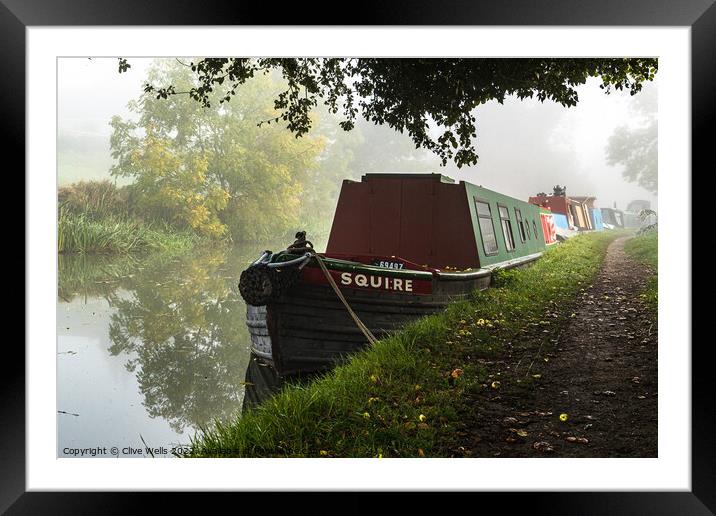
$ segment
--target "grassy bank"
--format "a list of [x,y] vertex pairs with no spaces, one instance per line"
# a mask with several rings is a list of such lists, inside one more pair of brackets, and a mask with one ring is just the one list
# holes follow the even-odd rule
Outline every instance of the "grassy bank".
[[58,253],[128,253],[132,252],[180,250],[189,249],[198,242],[199,237],[189,231],[179,231],[166,225],[156,223],[152,224],[130,219],[109,216],[104,218],[96,218],[84,213],[76,213],[60,208],[58,219]]
[[180,229],[168,223],[166,219],[136,207],[136,194],[130,186],[119,187],[108,181],[82,181],[71,185],[62,187],[58,190],[58,253],[100,254],[123,254],[153,251],[182,251],[190,249],[202,239],[196,233],[187,229]]
[[621,233],[602,232],[578,236],[546,252],[544,257],[530,268],[499,273],[494,288],[475,293],[471,300],[452,305],[444,313],[414,322],[390,338],[357,355],[349,362],[310,384],[290,387],[258,408],[232,421],[203,429],[194,439],[188,457],[399,457],[448,456],[461,422],[460,414],[467,410],[467,395],[485,389],[498,391],[507,379],[491,378],[483,364],[503,353],[505,346],[519,342],[521,332],[536,332],[547,341],[569,317],[571,300],[596,277],[610,242]]
[[647,288],[643,295],[648,306],[655,312],[658,310],[658,231],[651,231],[642,235],[634,237],[625,244],[625,251],[635,259],[647,265],[653,269],[653,274],[649,279]]

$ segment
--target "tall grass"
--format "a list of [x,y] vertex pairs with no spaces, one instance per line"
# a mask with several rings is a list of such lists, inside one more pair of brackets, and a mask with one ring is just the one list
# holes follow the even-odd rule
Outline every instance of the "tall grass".
[[[526,353],[520,346],[549,346],[570,316],[572,300],[593,281],[602,264],[608,246],[621,232],[601,232],[580,235],[546,252],[542,259],[529,268],[499,273],[494,288],[475,293],[472,300],[453,304],[443,313],[416,321],[312,383],[289,387],[257,408],[232,421],[218,422],[201,430],[192,441],[189,457],[395,457],[450,456],[462,415],[475,408],[467,404],[469,393],[489,391],[497,378],[490,375],[485,362],[498,359],[508,343],[513,352]],[[525,332],[539,336],[526,343]],[[503,376],[499,379],[506,388],[511,380]],[[541,365],[535,364],[531,372],[538,373]]]
[[653,272],[649,278],[646,291],[641,295],[655,314],[658,309],[658,231],[654,229],[633,238],[626,242],[624,251],[638,261],[650,267]]
[[60,188],[58,192],[58,253],[131,253],[149,251],[170,251],[188,249],[201,239],[190,230],[175,228],[163,220],[149,220],[135,212],[134,193],[131,185],[118,188],[110,181],[83,181]]
[[58,220],[58,252],[97,253],[125,253],[158,250],[166,250],[190,248],[199,238],[191,232],[180,232],[159,223],[144,223],[136,220],[119,218],[115,216],[109,216],[99,219],[95,218],[88,212],[75,212],[70,210],[65,203],[59,207]]
[[104,181],[81,181],[68,186],[61,187],[58,191],[58,204],[64,207],[66,212],[76,214],[84,214],[89,217],[96,220],[111,218],[127,219],[130,215],[131,199],[131,186],[126,186],[119,188],[109,181]]

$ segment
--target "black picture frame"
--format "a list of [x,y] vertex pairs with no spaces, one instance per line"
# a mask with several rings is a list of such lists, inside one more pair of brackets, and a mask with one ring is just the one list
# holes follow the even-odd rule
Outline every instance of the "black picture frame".
[[[622,0],[590,0],[440,2],[424,0],[397,2],[363,1],[350,16],[337,8],[337,3],[307,3],[228,2],[176,0],[172,2],[132,0],[0,0],[0,54],[5,76],[0,80],[0,97],[3,101],[2,137],[0,143],[6,155],[18,155],[17,149],[25,148],[25,67],[26,49],[25,30],[27,26],[134,25],[346,25],[463,25],[680,26],[691,27],[692,58],[692,181],[697,170],[705,174],[708,152],[711,146],[709,126],[714,119],[716,65],[716,7],[711,0],[635,0],[627,3]],[[556,514],[712,514],[716,512],[715,474],[716,446],[712,437],[714,377],[708,357],[710,341],[706,340],[692,347],[692,490],[688,492],[540,493],[480,493],[482,499],[512,506],[524,503],[532,512]],[[6,361],[2,381],[3,421],[0,427],[0,510],[13,514],[35,513],[60,514],[120,513],[144,506],[147,496],[142,494],[112,493],[53,493],[25,492],[25,358],[22,350],[14,349],[20,355]],[[308,503],[305,496],[292,497],[284,504],[321,504],[320,497],[312,494]],[[347,510],[358,512],[369,509],[370,502],[347,502]],[[184,503],[182,494],[174,493],[169,499],[180,504]],[[49,81],[48,94],[53,94],[54,79]],[[25,167],[23,152],[17,166]],[[419,495],[412,503],[423,504]],[[271,508],[279,509],[274,497]],[[33,274],[26,266],[25,275]],[[683,279],[691,284],[691,276]]]

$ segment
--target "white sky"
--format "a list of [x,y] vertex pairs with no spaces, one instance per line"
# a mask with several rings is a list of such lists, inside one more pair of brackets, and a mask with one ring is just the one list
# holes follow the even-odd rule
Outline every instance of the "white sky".
[[[629,110],[634,100],[628,93],[616,91],[607,96],[598,86],[599,81],[595,79],[578,88],[579,100],[578,106],[567,109],[551,102],[509,99],[502,105],[492,102],[477,109],[477,150],[480,158],[476,166],[459,170],[449,167],[435,169],[456,179],[463,179],[523,199],[540,191],[550,192],[553,185],[566,185],[568,195],[592,195],[597,197],[596,206],[611,207],[615,201],[622,210],[632,199],[648,199],[656,210],[656,197],[635,184],[623,181],[620,167],[609,167],[605,161],[605,146],[614,129],[621,125],[632,125],[633,113]],[[58,90],[59,180],[62,185],[82,178],[95,179],[109,178],[108,169],[112,161],[109,153],[110,119],[113,115],[128,116],[127,102],[141,95],[146,70],[152,59],[130,58],[131,67],[126,73],[117,74],[117,59],[103,58],[97,59],[67,58],[58,61]],[[644,89],[656,88],[656,84],[647,84]]]

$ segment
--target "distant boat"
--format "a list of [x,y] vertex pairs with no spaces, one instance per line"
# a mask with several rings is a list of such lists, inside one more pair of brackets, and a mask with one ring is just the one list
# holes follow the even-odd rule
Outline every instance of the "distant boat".
[[366,346],[375,338],[381,338],[412,320],[441,311],[450,303],[468,297],[473,291],[489,288],[493,271],[526,265],[539,258],[546,246],[557,242],[551,211],[463,181],[457,183],[439,174],[365,174],[360,182],[344,180],[325,253],[316,253],[303,233],[298,233],[296,242],[285,251],[274,253],[267,251],[242,273],[239,287],[247,305],[247,325],[251,336],[252,352],[274,368],[280,376],[325,370]]

